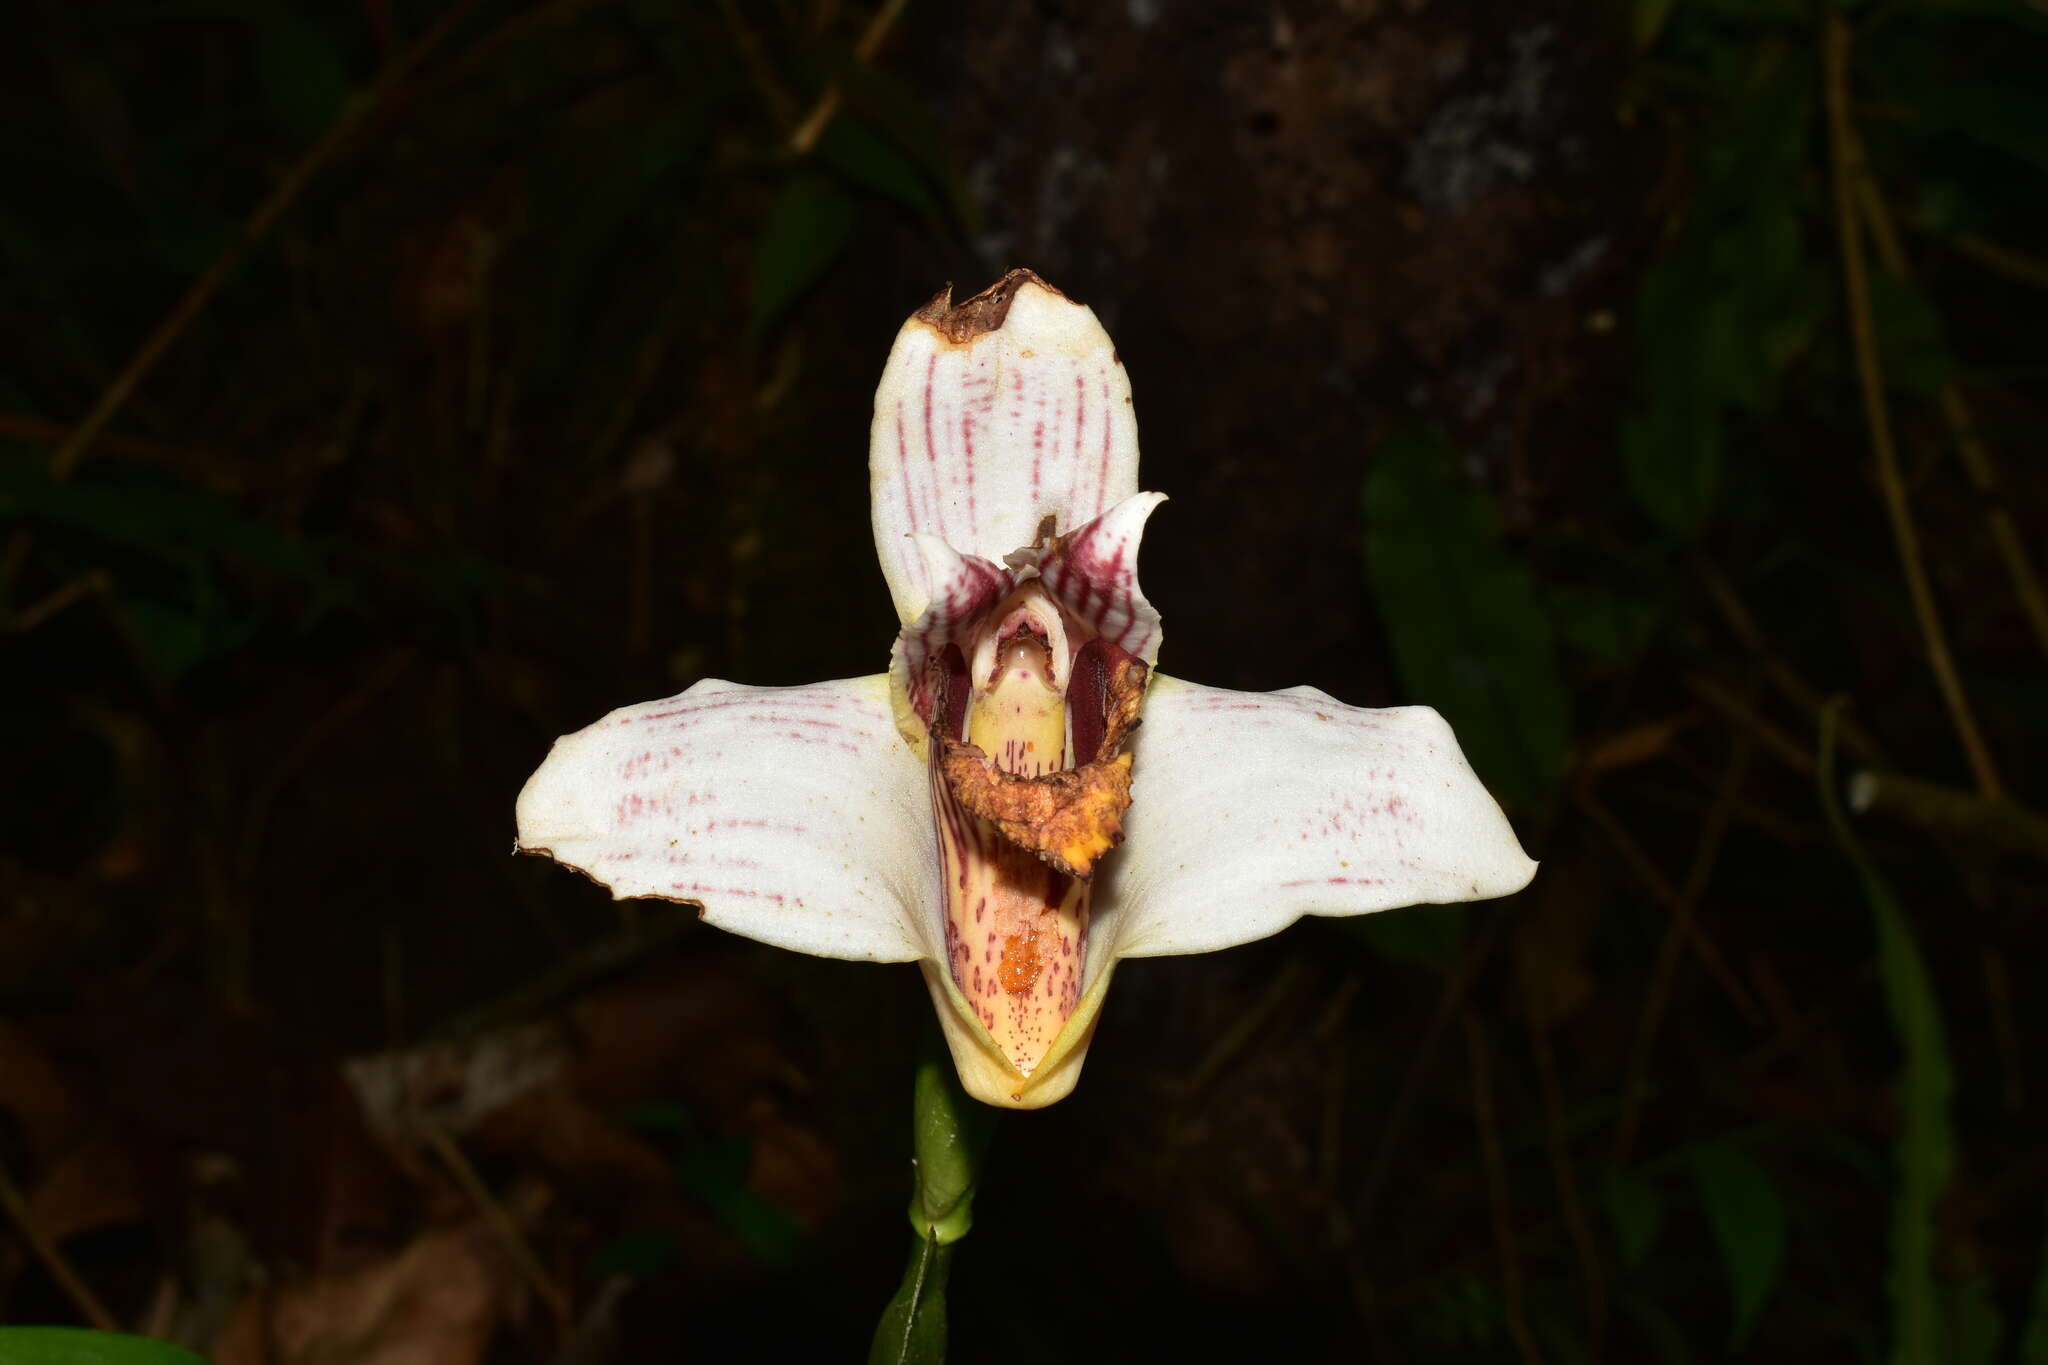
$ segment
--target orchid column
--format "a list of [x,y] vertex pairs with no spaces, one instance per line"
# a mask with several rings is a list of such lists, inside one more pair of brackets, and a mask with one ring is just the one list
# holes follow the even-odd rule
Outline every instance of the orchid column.
[[1257,695],[1201,687],[1155,674],[1161,621],[1136,584],[1139,539],[1161,495],[1136,491],[1137,438],[1128,380],[1096,317],[1025,270],[957,306],[943,293],[904,324],[878,389],[869,458],[875,544],[901,624],[888,674],[779,690],[704,681],[676,698],[625,708],[560,741],[519,797],[519,847],[578,868],[616,894],[689,901],[708,922],[767,942],[832,957],[920,961],[964,1086],[991,1105],[1041,1107],[1072,1090],[1114,965],[1124,957],[1208,951],[1274,934],[1304,914],[1335,915],[1511,894],[1535,871],[1439,717],[1425,707],[1361,711],[1307,688]]

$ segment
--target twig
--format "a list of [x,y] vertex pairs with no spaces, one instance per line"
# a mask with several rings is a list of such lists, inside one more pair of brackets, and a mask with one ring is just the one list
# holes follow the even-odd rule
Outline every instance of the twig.
[[1261,997],[1209,1051],[1191,1073],[1181,1098],[1183,1108],[1193,1108],[1219,1076],[1249,1045],[1295,992],[1305,971],[1303,959],[1292,956],[1273,978]]
[[794,101],[777,76],[759,37],[747,23],[734,0],[719,0],[720,12],[751,79],[773,118],[779,124],[786,124],[794,115]]
[[1681,912],[1683,897],[1618,820],[1590,791],[1582,790],[1574,794],[1578,804],[1612,840],[1625,861],[1652,894],[1672,915],[1675,924],[1682,921],[1681,938],[1689,945],[1735,1007],[1752,1026],[1762,1031],[1766,1022],[1751,995],[1736,976],[1706,930],[1689,912]]
[[1977,234],[1965,232],[1948,240],[1960,253],[1994,270],[2018,281],[2037,287],[2048,288],[2048,264],[2019,251],[1988,240]]
[[1986,797],[2000,796],[2003,787],[1980,733],[1950,652],[1922,559],[1917,530],[1911,517],[1887,410],[1862,238],[1856,208],[1855,186],[1863,171],[1850,123],[1847,74],[1851,37],[1847,22],[1838,13],[1829,18],[1825,42],[1825,82],[1833,168],[1834,196],[1852,338],[1867,425],[1877,463],[1878,479],[1931,666],[1979,788]]
[[[1991,536],[2022,609],[2044,654],[2048,654],[2048,603],[2022,537],[2004,501],[1997,468],[1979,432],[1975,416],[1961,390],[1953,380],[1945,380],[1937,399],[1981,508]],[[1860,203],[1881,259],[1892,273],[1902,279],[1912,278],[1912,266],[1893,224],[1879,186],[1867,170],[1860,183]],[[1864,163],[1853,127],[1848,134],[1859,167]]]
[[1469,1062],[1475,1116],[1492,1209],[1494,1236],[1501,1263],[1503,1311],[1508,1329],[1526,1365],[1540,1365],[1541,1357],[1525,1317],[1522,1299],[1523,1286],[1518,1244],[1513,1225],[1489,1072],[1488,1053],[1484,1033],[1477,1019],[1467,1013],[1463,1020]]
[[2048,860],[2048,818],[2008,800],[1990,800],[1968,791],[1898,775],[1864,770],[1851,775],[1846,795],[1851,810],[1857,813],[1872,811],[1893,816],[1922,828],[2010,852]]
[[243,813],[238,873],[245,882],[253,878],[273,805],[327,742],[388,688],[397,682],[414,661],[410,647],[400,646],[384,658],[361,682],[300,730],[277,757],[251,795]]
[[[838,111],[842,98],[840,86],[835,82],[821,94],[807,115],[790,135],[788,146],[791,153],[798,156],[807,155],[815,146]],[[853,48],[854,57],[863,64],[872,61],[888,31],[897,21],[906,7],[907,0],[886,0],[868,24]]]
[[425,1125],[425,1135],[464,1193],[489,1223],[522,1275],[555,1315],[563,1331],[567,1331],[571,1318],[571,1308],[565,1293],[546,1273],[507,1210],[494,1198],[460,1148],[438,1124]]
[[1563,1095],[1544,1009],[1534,985],[1526,974],[1522,982],[1525,1009],[1545,1107],[1546,1141],[1561,1207],[1581,1269],[1587,1301],[1590,1340],[1588,1358],[1597,1364],[1603,1353],[1607,1319],[1606,1290],[1598,1252],[1585,1211],[1569,1149],[1565,1124]]
[[111,585],[111,577],[103,570],[94,570],[78,577],[54,590],[35,603],[15,614],[11,620],[4,623],[5,628],[15,633],[25,633],[66,608],[96,593],[106,591]]
[[1651,1061],[1675,976],[1680,946],[1695,918],[1696,910],[1717,862],[1733,804],[1746,777],[1753,744],[1747,731],[1737,731],[1717,796],[1703,823],[1686,883],[1675,904],[1655,963],[1631,1055],[1621,1116],[1617,1124],[1613,1159],[1616,1166],[1626,1165],[1640,1127]]
[[94,1293],[78,1274],[60,1249],[32,1219],[25,1201],[4,1165],[0,1165],[0,1202],[33,1252],[59,1287],[90,1326],[102,1332],[118,1332],[119,1326]]
[[1809,779],[1814,773],[1814,761],[1810,752],[1787,732],[1758,714],[1747,700],[1737,697],[1714,677],[1700,673],[1690,673],[1684,678],[1688,689],[1719,711],[1734,725],[1748,734],[1781,761]]
[[[102,435],[99,446],[111,453],[142,461],[162,464],[206,477],[215,482],[232,482],[234,475],[222,470],[214,458],[204,453],[123,435]],[[74,429],[62,423],[18,414],[0,414],[0,438],[11,438],[51,445],[59,445],[71,438]]]
[[1433,1014],[1413,1049],[1411,1060],[1385,1120],[1356,1203],[1356,1221],[1360,1227],[1372,1227],[1378,1202],[1383,1191],[1410,1114],[1444,1034],[1461,1009],[1471,985],[1502,932],[1507,915],[1497,910],[1487,915],[1485,928],[1472,940],[1456,968],[1446,978]]
[[66,479],[103,429],[240,264],[249,249],[259,243],[315,176],[392,89],[420,64],[474,8],[478,0],[457,0],[429,30],[382,70],[368,88],[350,99],[319,139],[307,150],[244,224],[238,236],[219,250],[203,273],[145,341],[53,457],[51,471],[56,480]]
[[[1702,558],[1698,564],[1700,577],[1731,630],[1745,643],[1768,681],[1787,698],[1817,719],[1826,698],[1774,651],[1731,582],[1712,562]],[[1882,765],[1888,762],[1881,747],[1870,734],[1846,716],[1839,737],[1845,748],[1865,762]]]

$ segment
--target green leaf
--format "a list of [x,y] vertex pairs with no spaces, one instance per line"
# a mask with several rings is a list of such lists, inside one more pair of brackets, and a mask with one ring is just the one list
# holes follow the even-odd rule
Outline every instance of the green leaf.
[[1840,702],[1823,711],[1817,779],[1823,811],[1838,842],[1855,869],[1875,924],[1880,970],[1891,1020],[1905,1060],[1895,1099],[1901,1122],[1894,1149],[1898,1183],[1893,1196],[1889,1290],[1893,1311],[1892,1361],[1897,1365],[1935,1365],[1944,1359],[1935,1274],[1937,1218],[1953,1165],[1954,1141],[1950,1103],[1954,1084],[1938,1002],[1902,906],[1857,842],[1837,799],[1834,757],[1835,714]]
[[1673,0],[1634,0],[1630,17],[1630,35],[1636,49],[1640,52],[1653,47],[1669,19],[1673,6]]
[[1454,965],[1463,953],[1467,921],[1467,906],[1461,903],[1438,905],[1421,905],[1341,920],[1382,956],[1399,964],[1444,970]]
[[1720,363],[1726,353],[1727,308],[1699,298],[1687,284],[1680,265],[1666,263],[1647,274],[1638,296],[1639,398],[1636,411],[1624,421],[1621,439],[1623,461],[1632,493],[1654,519],[1683,538],[1692,538],[1704,527],[1718,497],[1723,463],[1721,412],[1728,388]]
[[1528,568],[1504,548],[1490,499],[1462,484],[1450,448],[1431,438],[1402,434],[1382,443],[1366,484],[1366,571],[1410,699],[1438,708],[1452,724],[1464,752],[1480,775],[1507,801],[1532,804],[1551,793],[1561,773],[1569,730],[1569,705],[1559,674],[1554,636]]
[[129,597],[120,600],[118,609],[123,625],[152,672],[165,681],[175,681],[204,659],[209,652],[206,622],[202,615],[146,598]]
[[1949,1351],[1944,1357],[1945,1365],[1995,1365],[2004,1336],[2004,1320],[1998,1309],[1993,1285],[1989,1276],[1979,1273],[1945,1286],[1943,1339],[1949,1344]]
[[879,132],[914,162],[926,181],[935,186],[956,219],[972,222],[977,210],[953,159],[946,131],[933,114],[929,98],[881,66],[858,59],[849,49],[825,45],[808,54],[817,65],[819,81],[835,83],[844,95],[846,110]]
[[947,1351],[946,1285],[954,1248],[928,1236],[914,1245],[902,1283],[881,1314],[868,1358],[870,1365],[944,1365]]
[[1882,354],[1885,379],[1890,384],[1925,397],[1937,393],[1951,376],[1953,366],[1943,338],[1940,319],[1928,297],[1913,283],[1880,268],[1871,272],[1870,291],[1874,324]]
[[275,121],[291,138],[304,143],[325,130],[349,95],[351,82],[334,37],[312,20],[280,11],[270,14],[257,33],[254,58]]
[[857,216],[853,202],[828,180],[816,175],[801,175],[786,184],[763,225],[754,255],[749,336],[757,341],[780,316],[834,264],[852,234]]
[[1601,1189],[1601,1201],[1614,1230],[1623,1265],[1629,1269],[1639,1265],[1655,1241],[1663,1216],[1663,1199],[1655,1186],[1641,1175],[1615,1167],[1606,1173]]
[[[770,1266],[786,1266],[795,1261],[805,1234],[803,1228],[789,1213],[747,1185],[752,1148],[744,1137],[713,1138],[705,1136],[686,1107],[672,1102],[650,1102],[627,1108],[619,1114],[620,1122],[636,1131],[668,1137],[678,1154],[673,1167],[678,1187],[703,1202],[717,1219],[755,1258]],[[608,1267],[628,1273],[652,1273],[666,1265],[663,1258],[673,1250],[662,1245],[665,1234],[626,1237],[600,1253]],[[634,1270],[635,1263],[653,1268]]]
[[1730,1282],[1735,1314],[1730,1350],[1739,1349],[1750,1333],[1781,1272],[1784,1254],[1786,1216],[1782,1199],[1764,1171],[1746,1155],[1728,1146],[1713,1144],[1695,1148],[1691,1154],[1691,1168]]
[[682,1259],[682,1249],[678,1238],[670,1232],[656,1230],[629,1233],[615,1239],[600,1249],[592,1258],[592,1270],[601,1275],[622,1275],[642,1279],[656,1276],[678,1265]]
[[201,1357],[176,1346],[145,1338],[66,1328],[21,1327],[0,1327],[0,1365],[207,1365]]
[[745,1137],[695,1143],[678,1158],[675,1169],[679,1186],[706,1203],[718,1221],[757,1259],[770,1266],[786,1266],[794,1262],[805,1232],[792,1216],[746,1184],[751,1148]]
[[1616,666],[1631,662],[1648,643],[1656,626],[1657,609],[1652,603],[1604,588],[1548,584],[1543,593],[1560,635],[1568,646],[1605,664]]
[[893,143],[880,136],[856,119],[841,115],[826,130],[815,149],[818,159],[848,182],[907,208],[936,223],[946,214],[932,186],[915,161]]

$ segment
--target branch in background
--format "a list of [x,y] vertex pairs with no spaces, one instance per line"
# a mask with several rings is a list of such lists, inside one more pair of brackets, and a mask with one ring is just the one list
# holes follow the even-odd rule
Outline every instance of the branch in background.
[[1598,1250],[1586,1213],[1570,1151],[1564,1097],[1549,1032],[1551,1002],[1545,999],[1527,971],[1521,974],[1523,1001],[1544,1104],[1546,1141],[1560,1205],[1579,1265],[1587,1306],[1591,1361],[1598,1362],[1604,1354],[1608,1314],[1607,1293]]
[[[1826,698],[1774,651],[1729,579],[1712,562],[1703,558],[1698,563],[1699,575],[1731,630],[1744,642],[1772,686],[1815,718],[1819,717]],[[1842,718],[1839,738],[1844,748],[1866,762],[1881,765],[1889,762],[1875,739],[1846,716]]]
[[1753,744],[1748,731],[1737,730],[1715,801],[1703,822],[1685,885],[1671,909],[1671,917],[1654,966],[1630,1060],[1622,1111],[1615,1136],[1614,1159],[1616,1166],[1626,1165],[1639,1130],[1644,1103],[1649,1091],[1649,1073],[1656,1040],[1669,999],[1682,944],[1696,925],[1696,912],[1718,862],[1731,811],[1747,775]]
[[566,1335],[573,1317],[570,1302],[564,1290],[546,1273],[511,1212],[495,1198],[454,1140],[440,1126],[429,1124],[424,1134],[466,1197],[484,1217],[522,1277],[553,1313],[560,1333]]
[[1689,944],[1734,1007],[1756,1030],[1763,1031],[1768,1024],[1748,990],[1743,986],[1704,927],[1684,908],[1684,899],[1615,816],[1588,790],[1581,789],[1574,795],[1579,806],[1607,834],[1630,867],[1657,901],[1671,913],[1675,922],[1682,921],[1681,939]]
[[[835,83],[820,96],[806,117],[790,136],[788,145],[791,153],[800,156],[810,153],[836,114],[841,101],[841,88]],[[854,56],[863,63],[872,61],[883,39],[905,9],[907,0],[885,0],[854,46]]]
[[107,387],[87,417],[72,431],[51,461],[53,478],[66,479],[101,432],[238,267],[250,248],[260,243],[291,204],[390,91],[419,66],[475,6],[478,0],[457,0],[435,24],[383,70],[368,88],[350,99],[324,133],[290,170],[246,221],[237,236],[217,252],[210,264]]
[[1986,798],[1978,794],[1891,773],[1866,770],[1856,772],[1848,782],[1847,798],[1851,811],[1885,814],[1935,833],[1948,835],[2007,852],[2048,860],[2048,818],[2008,800]]
[[[2044,654],[2048,654],[2048,596],[2044,594],[2022,538],[2006,506],[1997,468],[1981,436],[1973,413],[1956,382],[1944,381],[1939,396],[1939,405],[1980,504],[1992,538],[2023,611]],[[1901,279],[1912,279],[1912,269],[1875,178],[1866,173],[1860,185],[1860,202],[1879,254],[1887,269]],[[1853,149],[1861,165],[1861,147]]]
[[1990,241],[1975,233],[1961,233],[1949,241],[1962,254],[1995,271],[2023,283],[2042,288],[2048,288],[2048,265],[2022,252]]
[[763,45],[733,0],[720,0],[719,9],[751,79],[775,123],[785,125],[795,116],[794,99],[780,81]]
[[1487,1045],[1482,1025],[1468,1013],[1463,1019],[1467,1045],[1476,1126],[1479,1134],[1491,1206],[1496,1246],[1501,1261],[1503,1313],[1510,1334],[1525,1365],[1540,1365],[1541,1357],[1524,1313],[1522,1276],[1519,1247],[1513,1224],[1490,1074]]
[[1811,778],[1815,770],[1813,756],[1789,733],[1757,713],[1749,699],[1738,697],[1723,684],[1709,675],[1695,672],[1685,675],[1687,688],[1796,772]]
[[0,1165],[0,1204],[53,1280],[90,1326],[102,1332],[118,1332],[120,1327],[61,1251],[32,1219],[25,1200],[4,1167]]
[[13,619],[0,625],[0,629],[24,634],[74,604],[96,593],[111,591],[112,577],[104,570],[93,570],[66,583],[14,615]]
[[1877,461],[1878,479],[1931,666],[1979,788],[1987,798],[2001,795],[2002,785],[1953,662],[1921,554],[1917,530],[1912,520],[1887,410],[1862,238],[1856,207],[1856,185],[1867,176],[1851,126],[1848,102],[1848,66],[1851,37],[1847,22],[1837,14],[1829,20],[1825,41],[1825,80],[1835,201],[1853,346],[1870,438]]

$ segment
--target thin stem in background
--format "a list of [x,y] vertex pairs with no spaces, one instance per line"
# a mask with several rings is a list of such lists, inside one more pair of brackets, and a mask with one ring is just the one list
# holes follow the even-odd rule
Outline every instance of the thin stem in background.
[[111,1315],[57,1246],[32,1219],[24,1199],[4,1166],[0,1166],[0,1203],[37,1258],[90,1326],[104,1332],[117,1332],[120,1328]]
[[[1997,467],[1979,431],[1975,416],[1959,386],[1951,379],[1944,381],[1938,396],[1939,404],[1979,503],[1989,531],[2016,596],[2043,653],[2048,655],[2048,602],[2021,535],[2005,503]],[[1883,197],[1852,126],[1849,133],[1856,164],[1863,172],[1859,185],[1861,207],[1880,256],[1889,272],[1902,279],[1912,279],[1912,268]]]
[[1548,1006],[1528,973],[1522,979],[1524,1005],[1544,1103],[1546,1140],[1561,1208],[1580,1266],[1587,1302],[1590,1342],[1587,1359],[1597,1364],[1604,1352],[1608,1312],[1607,1293],[1599,1253],[1585,1210],[1569,1148],[1563,1093],[1549,1032]]
[[1865,174],[1850,122],[1847,78],[1852,34],[1845,20],[1836,14],[1828,20],[1824,44],[1826,102],[1829,122],[1834,195],[1852,340],[1867,426],[1876,459],[1878,478],[1903,569],[1932,668],[1976,782],[1983,794],[1994,799],[2003,794],[2003,786],[1984,742],[1952,658],[1922,558],[1917,530],[1911,517],[1886,403],[1855,186]]
[[1606,833],[1626,862],[1658,902],[1671,914],[1682,942],[1690,946],[1737,1011],[1760,1033],[1768,1026],[1750,991],[1743,985],[1707,931],[1684,907],[1684,894],[1670,883],[1646,852],[1608,808],[1589,790],[1581,790],[1574,794],[1578,805]]
[[[809,154],[838,112],[842,97],[839,85],[835,83],[823,92],[804,119],[790,135],[788,146],[791,153],[800,156]],[[907,0],[885,0],[854,45],[853,54],[861,63],[871,62],[888,32],[906,8]]]
[[2015,249],[1988,240],[1977,234],[1965,232],[1951,239],[1951,243],[1960,253],[1986,267],[2020,282],[2042,288],[2048,288],[2048,264]]
[[[1732,583],[1714,563],[1703,558],[1697,563],[1698,575],[1729,628],[1744,642],[1770,683],[1811,718],[1818,718],[1827,698],[1775,651]],[[1883,767],[1891,766],[1880,744],[1851,718],[1843,717],[1839,734],[1844,748],[1866,762]]]
[[1503,1311],[1508,1330],[1525,1365],[1540,1365],[1542,1358],[1526,1319],[1523,1304],[1523,1285],[1518,1242],[1514,1228],[1491,1083],[1487,1043],[1481,1023],[1468,1012],[1462,1019],[1467,1046],[1475,1117],[1492,1208],[1495,1241],[1501,1263]]
[[50,464],[53,479],[66,479],[108,423],[117,415],[137,388],[241,264],[249,249],[260,242],[310,182],[394,88],[413,72],[468,15],[478,0],[456,0],[438,21],[378,74],[372,85],[349,100],[319,139],[301,156],[247,220],[236,237],[218,251],[211,262],[103,392],[94,407],[58,449]]
[[1754,743],[1747,731],[1736,729],[1727,767],[1714,803],[1703,822],[1687,881],[1671,908],[1671,915],[1654,967],[1630,1061],[1621,1115],[1615,1133],[1614,1164],[1626,1165],[1638,1135],[1655,1043],[1668,1002],[1682,944],[1694,925],[1697,908],[1717,864],[1732,808],[1747,774]]
[[524,1279],[548,1306],[565,1336],[573,1319],[567,1294],[549,1277],[507,1209],[492,1196],[475,1169],[452,1138],[437,1124],[428,1124],[424,1134],[465,1195],[487,1221]]

